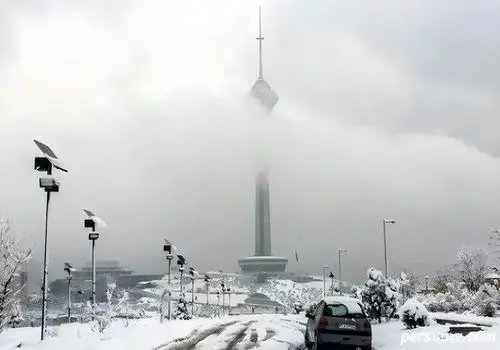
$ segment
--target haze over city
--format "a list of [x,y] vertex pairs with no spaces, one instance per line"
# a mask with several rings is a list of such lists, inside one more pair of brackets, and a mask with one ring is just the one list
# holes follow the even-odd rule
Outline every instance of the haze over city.
[[[58,176],[62,186],[51,202],[49,246],[51,267],[67,261],[79,266],[90,259],[90,245],[86,235],[81,208],[91,208],[108,223],[97,244],[98,259],[114,259],[138,271],[164,272],[163,238],[170,238],[199,270],[238,271],[237,259],[253,253],[256,163],[262,151],[269,161],[273,254],[289,257],[288,269],[321,273],[323,264],[335,265],[337,248],[345,248],[345,279],[362,280],[368,266],[383,267],[382,218],[397,220],[387,229],[390,270],[409,269],[421,275],[453,262],[457,249],[464,244],[486,247],[490,227],[499,226],[500,171],[497,110],[499,106],[500,78],[497,68],[500,3],[485,0],[479,6],[467,1],[423,1],[413,4],[391,1],[258,1],[105,1],[66,2],[53,0],[19,2],[0,0],[0,184],[0,213],[11,218],[15,233],[36,250],[32,270],[40,275],[45,201],[32,162],[38,151],[31,140],[35,138],[48,142],[71,171]],[[247,96],[257,74],[257,7],[262,7],[264,42],[264,75],[280,98],[270,119]],[[264,146],[255,131],[265,121],[268,143]],[[60,273],[51,268],[51,279]]]

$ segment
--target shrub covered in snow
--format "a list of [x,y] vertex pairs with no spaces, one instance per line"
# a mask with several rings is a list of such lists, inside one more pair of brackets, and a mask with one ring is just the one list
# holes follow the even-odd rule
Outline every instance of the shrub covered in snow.
[[368,281],[366,282],[362,292],[362,300],[367,312],[369,318],[381,322],[382,318],[392,318],[396,314],[398,293],[397,292],[397,286],[393,281],[386,278],[384,276],[381,272],[373,268],[369,268],[367,273]]
[[179,298],[179,299],[176,306],[173,311],[172,315],[174,319],[181,320],[188,320],[193,318],[190,308],[188,305],[188,303],[185,298],[184,294],[182,294]]
[[126,307],[128,295],[125,291],[115,304],[112,302],[116,287],[115,283],[108,285],[106,292],[107,302],[103,305],[96,304],[92,305],[89,300],[87,303],[87,313],[94,321],[92,324],[92,329],[95,331],[102,332],[109,327],[114,317],[115,317]]
[[479,316],[495,317],[497,309],[500,303],[500,295],[499,290],[488,284],[484,284],[486,285],[481,286],[480,290],[473,295],[471,299],[471,303],[473,307],[473,313]]
[[421,297],[421,301],[428,310],[432,312],[454,312],[461,313],[472,309],[471,300],[472,294],[466,289],[463,283],[455,282],[447,282],[446,287],[447,291],[443,293],[429,294]]
[[493,317],[500,304],[500,292],[494,287],[488,284],[481,285],[478,291],[474,293],[469,292],[469,291],[463,282],[448,282],[446,287],[447,291],[444,293],[431,294],[420,296],[419,299],[428,310],[432,312],[453,312],[458,313],[471,312],[479,316],[486,316]]
[[407,329],[411,329],[419,327],[429,326],[431,321],[429,313],[425,307],[417,299],[411,298],[406,301],[399,310],[399,315],[400,319],[406,327]]

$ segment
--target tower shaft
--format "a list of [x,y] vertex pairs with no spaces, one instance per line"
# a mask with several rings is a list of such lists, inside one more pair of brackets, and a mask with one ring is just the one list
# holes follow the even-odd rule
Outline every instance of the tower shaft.
[[257,175],[256,184],[256,201],[255,224],[255,256],[271,256],[271,238],[270,215],[269,181],[265,173],[262,172]]

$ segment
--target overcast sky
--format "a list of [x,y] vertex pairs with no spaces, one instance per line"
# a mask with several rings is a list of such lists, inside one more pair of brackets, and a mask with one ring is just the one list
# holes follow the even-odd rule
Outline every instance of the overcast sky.
[[[171,238],[198,270],[238,270],[237,259],[253,253],[256,155],[265,147],[270,169],[273,254],[290,257],[289,270],[319,273],[325,263],[337,269],[337,249],[348,249],[344,265],[346,279],[362,279],[368,267],[383,268],[382,218],[391,218],[398,222],[388,228],[389,270],[406,268],[423,275],[453,261],[457,249],[463,245],[486,246],[489,227],[500,226],[500,120],[497,115],[500,108],[500,44],[500,3],[496,1],[335,1],[331,0],[207,1],[112,1],[0,0],[0,213],[12,218],[15,231],[26,244],[35,244],[35,261],[41,261],[44,201],[32,163],[37,150],[31,139],[45,140],[69,167],[69,174],[56,173],[61,182],[61,192],[53,196],[49,228],[50,277],[61,275],[63,261],[81,265],[90,259],[90,244],[82,224],[82,207],[89,207],[109,223],[97,244],[98,258],[116,259],[140,272],[162,272],[167,268],[162,250],[163,237]],[[257,75],[257,24],[259,3],[263,4],[264,76],[281,98],[267,121],[269,143],[256,133],[265,117],[246,95]],[[34,266],[35,280],[42,267]],[[294,262],[297,248],[300,262]]]

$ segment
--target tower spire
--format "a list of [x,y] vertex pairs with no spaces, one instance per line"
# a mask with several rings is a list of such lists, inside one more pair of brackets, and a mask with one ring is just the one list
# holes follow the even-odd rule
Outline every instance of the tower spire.
[[261,6],[259,6],[259,37],[257,37],[257,39],[259,42],[259,78],[263,78],[263,71],[262,52],[262,40],[264,40],[264,37],[262,36],[261,21]]

